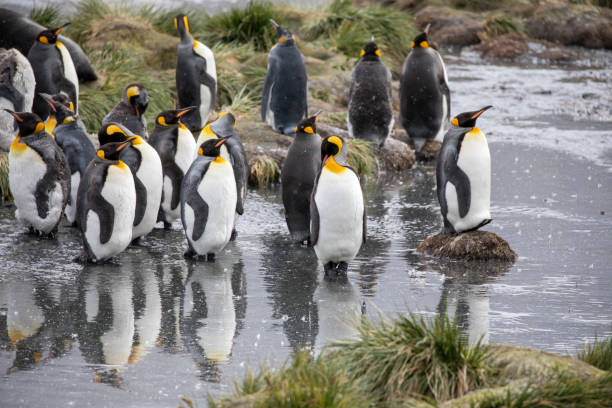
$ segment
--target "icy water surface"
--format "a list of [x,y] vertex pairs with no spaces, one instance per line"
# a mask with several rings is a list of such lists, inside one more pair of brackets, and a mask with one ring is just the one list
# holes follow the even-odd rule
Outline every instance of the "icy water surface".
[[364,186],[368,212],[368,242],[350,267],[347,284],[326,282],[312,250],[293,246],[288,239],[278,187],[249,191],[245,214],[238,224],[239,236],[214,263],[184,261],[182,253],[186,244],[178,223],[172,231],[155,230],[140,246],[129,248],[114,264],[84,267],[72,262],[81,247],[75,230],[63,225],[57,241],[38,240],[24,234],[14,219],[14,208],[0,208],[0,399],[3,407],[34,406],[176,406],[183,395],[205,406],[206,393],[221,394],[231,392],[231,380],[262,362],[279,363],[301,346],[317,351],[330,339],[353,335],[349,322],[365,310],[368,316],[410,311],[430,315],[446,312],[456,317],[472,341],[484,335],[485,341],[519,344],[564,353],[572,353],[595,334],[608,335],[612,327],[612,88],[611,53],[592,53],[586,61],[566,67],[497,65],[484,62],[467,53],[447,56],[453,113],[494,105],[478,122],[489,138],[492,158],[492,223],[485,228],[506,238],[520,257],[515,264],[486,264],[437,261],[417,255],[415,248],[425,237],[439,230],[441,222],[435,194],[435,166],[429,163],[403,173],[382,176]]

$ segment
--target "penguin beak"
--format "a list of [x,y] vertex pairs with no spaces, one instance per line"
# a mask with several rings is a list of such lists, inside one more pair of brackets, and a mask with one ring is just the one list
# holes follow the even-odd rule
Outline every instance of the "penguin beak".
[[428,35],[429,34],[430,26],[431,28],[431,23],[427,24],[427,25],[424,30],[424,33]]
[[23,122],[23,119],[16,113],[15,112],[8,109],[2,109],[12,115],[18,122]]
[[471,118],[471,119],[475,119],[479,117],[483,113],[487,110],[494,107],[491,105],[484,107],[475,113]]
[[176,116],[178,118],[191,111],[195,109],[196,107],[194,106],[190,106],[192,107],[188,107],[181,110],[179,112]]
[[227,138],[221,138],[215,145],[215,147],[219,147],[224,144],[227,140]]
[[316,121],[319,115],[323,113],[323,110],[321,110],[317,111],[313,116],[316,123]]
[[270,23],[274,26],[275,30],[278,30],[279,26],[280,27],[273,19],[269,19]]
[[58,35],[59,35],[62,30],[71,23],[69,22],[66,23],[54,30],[55,34]]
[[52,102],[52,98],[51,95],[44,93],[39,93],[39,96],[43,98],[48,104],[54,112],[58,112],[57,111],[55,107]]
[[322,167],[321,165],[322,169],[325,165],[329,157],[329,155],[325,155],[322,161]]
[[130,139],[118,146],[116,151],[118,152],[124,149],[124,148],[132,143],[132,139]]

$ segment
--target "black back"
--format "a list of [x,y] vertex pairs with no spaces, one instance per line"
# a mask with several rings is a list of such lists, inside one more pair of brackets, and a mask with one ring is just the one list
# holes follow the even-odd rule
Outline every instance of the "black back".
[[76,120],[70,123],[58,125],[54,130],[55,140],[65,154],[69,164],[71,173],[79,172],[82,178],[88,165],[96,155],[94,145]]

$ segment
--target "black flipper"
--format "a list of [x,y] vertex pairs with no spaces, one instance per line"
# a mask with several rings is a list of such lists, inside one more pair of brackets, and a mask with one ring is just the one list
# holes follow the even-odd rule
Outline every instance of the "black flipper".
[[169,177],[171,181],[172,185],[172,195],[170,205],[171,209],[175,209],[180,203],[180,198],[181,184],[184,176],[183,172],[174,161],[165,163],[164,167],[165,175]]
[[138,177],[134,176],[135,187],[136,191],[136,203],[135,216],[133,226],[139,225],[142,220],[144,216],[147,204],[147,190],[145,186],[142,182]]
[[311,220],[310,233],[310,237],[311,245],[313,246],[317,243],[319,234],[320,220],[318,211],[315,200],[319,180],[321,173],[320,169],[315,180],[310,202],[310,216]]
[[189,196],[186,202],[193,209],[194,213],[194,223],[192,235],[192,240],[197,241],[201,237],[204,232],[206,226],[208,215],[208,206],[198,193],[196,188]]
[[[87,201],[91,212],[92,210],[99,216],[100,232],[100,244],[106,244],[111,239],[115,218],[114,207],[109,202],[105,200],[99,192],[92,189],[89,192]],[[85,219],[83,220],[83,231],[85,232],[87,221],[87,214],[85,214]]]
[[181,218],[185,227],[185,209],[186,205],[190,206],[194,213],[194,223],[191,240],[196,241],[203,235],[207,223],[208,215],[208,206],[198,192],[198,188],[204,177],[212,161],[211,158],[199,156],[194,162],[183,179],[181,190]]
[[459,214],[462,218],[466,216],[469,211],[471,202],[471,194],[470,181],[467,175],[457,165],[448,176],[448,182],[452,183],[456,190],[457,197],[459,209]]

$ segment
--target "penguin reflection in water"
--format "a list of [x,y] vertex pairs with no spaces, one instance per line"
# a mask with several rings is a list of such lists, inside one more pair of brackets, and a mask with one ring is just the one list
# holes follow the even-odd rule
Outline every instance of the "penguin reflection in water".
[[60,220],[70,196],[70,168],[65,156],[61,149],[52,138],[44,129],[44,124],[36,114],[27,112],[16,112],[5,110],[15,118],[19,129],[18,135],[11,144],[8,157],[9,161],[9,184],[17,209],[15,214],[17,219],[29,228],[30,232],[45,236],[53,237],[57,231]]
[[184,177],[181,192],[181,217],[188,244],[188,248],[185,253],[185,257],[194,257],[200,255],[206,255],[208,261],[214,261],[215,255],[221,251],[230,240],[234,223],[234,214],[236,210],[237,197],[236,184],[232,165],[227,160],[220,156],[220,147],[226,142],[227,138],[222,138],[218,140],[210,139],[203,143],[198,150],[198,156]]
[[323,263],[325,273],[330,277],[346,275],[348,267],[348,262],[356,256],[361,246],[366,241],[366,215],[363,196],[358,176],[354,169],[344,163],[346,155],[346,150],[343,139],[337,136],[330,136],[323,140],[321,147],[322,167],[317,176],[311,200],[311,240],[318,258]]
[[443,233],[457,233],[475,230],[491,222],[490,209],[490,194],[491,172],[490,154],[485,134],[476,127],[476,119],[492,106],[487,106],[479,110],[462,113],[452,119],[452,128],[446,133],[438,160],[436,173],[437,187],[437,193],[444,222]]

